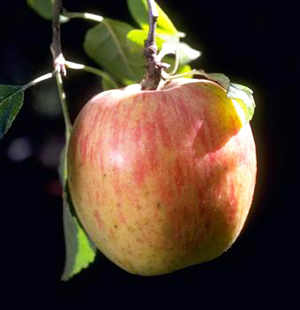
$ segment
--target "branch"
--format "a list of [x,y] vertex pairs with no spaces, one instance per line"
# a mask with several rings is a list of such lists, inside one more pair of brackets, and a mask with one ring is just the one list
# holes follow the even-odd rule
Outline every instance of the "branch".
[[155,39],[157,21],[158,17],[158,13],[156,9],[155,0],[148,0],[149,22],[149,31],[147,40],[145,42],[144,52],[144,56],[146,59],[146,64],[147,72],[144,78],[141,83],[142,89],[145,90],[156,90],[161,80],[162,76],[162,69],[167,68],[160,60],[157,56],[157,47]]
[[146,47],[155,49],[156,54],[157,52],[157,47],[155,38],[156,32],[156,28],[158,16],[159,16],[157,10],[156,11],[155,1],[153,0],[148,0],[149,26],[149,30],[148,37],[145,43],[146,43]]
[[62,107],[63,115],[65,123],[66,137],[66,143],[68,143],[71,134],[72,128],[72,126],[71,121],[69,115],[68,107],[66,99],[66,96],[64,91],[62,77],[60,73],[57,73],[56,78],[58,90],[59,95]]
[[52,43],[50,47],[53,56],[54,64],[54,70],[58,72],[63,74],[63,76],[66,76],[66,69],[64,63],[65,61],[62,52],[61,42],[60,21],[60,15],[62,11],[62,4],[61,0],[55,0],[54,3],[53,11],[52,28]]
[[61,43],[60,22],[60,15],[62,11],[62,0],[54,0],[53,14],[52,25],[52,43],[50,47],[53,56],[54,64],[54,70],[56,77],[57,85],[59,93],[60,100],[61,102],[66,129],[66,141],[68,142],[71,133],[72,127],[69,114],[68,109],[66,98],[63,86],[62,75],[66,77],[66,73],[65,60],[62,51]]

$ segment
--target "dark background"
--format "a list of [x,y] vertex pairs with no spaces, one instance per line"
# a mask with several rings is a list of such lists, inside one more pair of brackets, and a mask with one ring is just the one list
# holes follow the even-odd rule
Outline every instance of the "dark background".
[[[54,82],[48,81],[27,91],[24,106],[7,135],[0,141],[1,248],[2,292],[12,303],[20,301],[24,305],[42,302],[40,306],[95,302],[100,306],[107,301],[111,304],[148,305],[152,300],[157,306],[183,303],[185,307],[219,303],[225,307],[240,305],[284,305],[286,309],[294,301],[299,271],[296,258],[299,242],[298,222],[299,196],[299,105],[300,69],[298,7],[289,1],[272,3],[256,1],[242,3],[210,1],[157,1],[167,12],[179,30],[186,32],[186,41],[193,47],[202,51],[202,57],[192,65],[208,72],[223,72],[234,82],[246,85],[253,89],[257,106],[252,125],[257,146],[258,166],[258,179],[252,210],[242,233],[232,248],[222,256],[210,262],[182,270],[169,275],[148,278],[131,275],[123,271],[100,255],[91,267],[65,284],[59,281],[64,263],[64,245],[62,225],[60,189],[56,169],[64,139],[64,127]],[[26,7],[26,1],[10,0],[2,4],[0,15],[1,46],[0,53],[0,84],[24,84],[52,69],[52,60],[49,48],[51,41],[51,25]],[[70,72],[65,82],[71,112],[73,119],[83,104],[94,94],[100,91],[100,79],[87,73]],[[62,26],[62,38],[65,57],[76,62],[94,65],[85,55],[81,44],[86,30],[94,23],[76,20]],[[64,0],[65,7],[71,11],[87,11],[133,23],[126,8],[126,1],[115,0],[105,1],[92,0],[86,1]]]

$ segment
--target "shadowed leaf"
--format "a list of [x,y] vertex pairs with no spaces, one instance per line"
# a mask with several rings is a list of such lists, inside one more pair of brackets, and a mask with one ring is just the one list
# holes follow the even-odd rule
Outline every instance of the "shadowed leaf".
[[120,79],[127,79],[139,82],[142,78],[145,71],[143,67],[145,62],[142,56],[141,49],[135,50],[131,42],[127,38],[127,34],[133,29],[129,24],[111,19],[104,19],[102,23],[90,29],[87,33],[85,37],[84,47],[87,54],[104,69]]
[[52,18],[52,12],[54,0],[27,0],[27,2],[28,6],[32,9],[39,15],[45,19],[51,20]]
[[16,116],[20,110],[23,104],[24,96],[24,92],[21,86],[7,85],[0,85],[0,140],[4,136],[11,126]]
[[63,220],[65,241],[66,251],[66,257],[64,270],[61,279],[64,281],[68,281],[72,277],[82,271],[82,269],[86,268],[94,261],[96,254],[96,249],[89,239],[85,232],[80,225],[76,217],[72,215],[70,206],[71,202],[69,192],[67,188],[64,190],[63,201]]
[[[45,19],[50,20],[52,19],[53,9],[54,0],[27,0],[27,2],[28,6],[40,16]],[[60,22],[66,22],[70,19],[64,16],[60,16]]]
[[67,281],[75,275],[82,271],[83,269],[88,267],[95,259],[96,255],[96,249],[89,239],[89,238],[81,226],[75,214],[74,208],[69,191],[67,182],[66,155],[65,149],[62,151],[60,163],[58,171],[59,171],[60,180],[63,185],[63,220],[65,243],[65,265],[62,277],[61,278],[62,281]]

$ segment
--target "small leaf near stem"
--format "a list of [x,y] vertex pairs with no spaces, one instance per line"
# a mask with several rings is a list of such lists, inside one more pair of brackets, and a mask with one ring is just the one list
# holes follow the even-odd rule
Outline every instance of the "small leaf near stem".
[[161,80],[162,76],[162,70],[167,67],[166,65],[161,62],[157,55],[157,46],[155,41],[156,27],[158,17],[158,13],[156,9],[156,5],[154,0],[148,0],[149,22],[149,31],[147,40],[145,42],[144,55],[147,62],[146,66],[147,72],[144,78],[141,83],[142,89],[145,90],[156,90]]

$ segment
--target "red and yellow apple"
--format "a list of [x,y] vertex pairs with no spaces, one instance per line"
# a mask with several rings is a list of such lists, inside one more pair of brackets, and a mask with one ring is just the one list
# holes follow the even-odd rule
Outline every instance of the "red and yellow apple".
[[131,273],[142,275],[158,275],[168,273],[189,266],[210,260],[220,255],[232,245],[242,229],[252,202],[256,176],[256,157],[255,144],[249,123],[246,123],[242,112],[235,101],[227,97],[225,89],[218,84],[208,80],[202,80],[179,78],[154,91],[144,91],[136,84],[123,89],[106,91],[92,98],[83,108],[76,120],[71,137],[68,152],[68,180],[71,195],[76,212],[84,228],[99,250],[117,265]]

